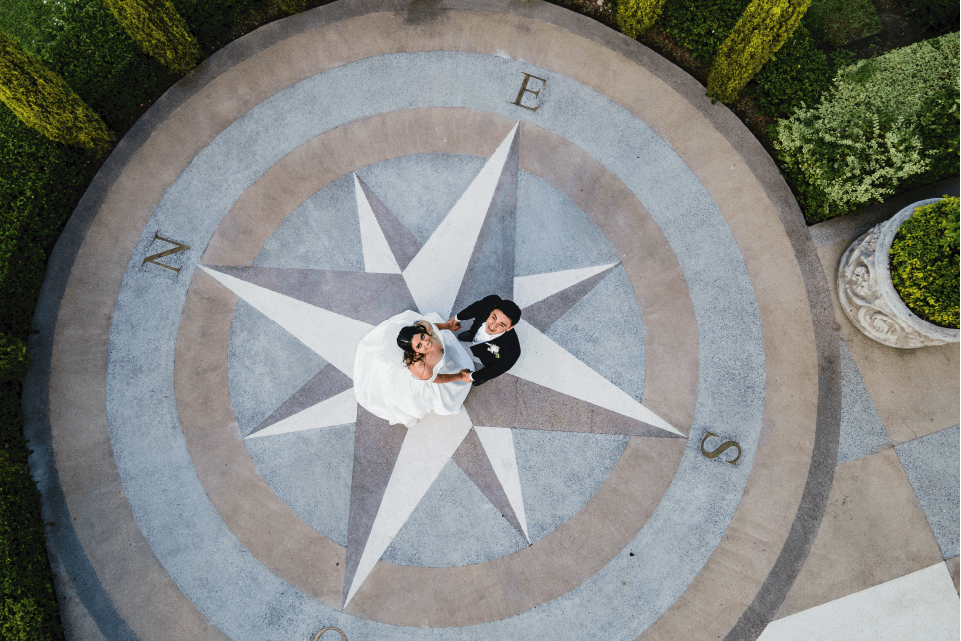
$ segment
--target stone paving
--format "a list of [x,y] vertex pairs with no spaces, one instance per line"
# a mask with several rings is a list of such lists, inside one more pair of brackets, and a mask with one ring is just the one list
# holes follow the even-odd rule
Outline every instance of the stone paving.
[[[30,347],[35,359],[24,397],[34,472],[43,493],[51,556],[69,639],[308,639],[327,626],[351,639],[786,639],[827,626],[838,639],[927,623],[928,638],[958,638],[958,345],[903,352],[875,345],[844,320],[831,285],[839,256],[871,216],[807,229],[787,186],[760,145],[726,108],[711,104],[696,81],[637,43],[580,16],[540,2],[338,2],[267,26],[226,47],[167,93],[121,141],[75,212],[52,257]],[[403,310],[446,316],[490,292],[515,299],[524,311],[516,330],[524,352],[512,371],[471,391],[459,416],[429,416],[410,429],[375,418],[355,401],[352,364],[357,344],[376,324]]]

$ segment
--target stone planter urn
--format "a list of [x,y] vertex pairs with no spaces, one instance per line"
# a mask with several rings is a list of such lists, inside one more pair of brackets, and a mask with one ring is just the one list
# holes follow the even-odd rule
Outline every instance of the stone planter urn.
[[869,337],[888,346],[905,349],[959,342],[959,330],[941,327],[920,319],[902,302],[891,280],[889,254],[893,240],[899,228],[914,212],[916,208],[936,202],[941,199],[935,198],[920,201],[907,206],[890,219],[875,226],[855,241],[846,251],[840,261],[837,280],[839,297],[842,308],[854,325]]

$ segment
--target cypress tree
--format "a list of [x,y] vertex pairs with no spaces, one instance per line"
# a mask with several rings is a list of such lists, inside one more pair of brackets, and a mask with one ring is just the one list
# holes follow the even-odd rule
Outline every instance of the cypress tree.
[[708,95],[724,102],[733,102],[751,79],[793,33],[812,0],[753,0],[743,13],[734,29],[719,49],[708,79]]
[[616,19],[619,27],[624,34],[634,38],[648,30],[654,23],[661,13],[665,0],[620,0],[616,6]]
[[0,98],[20,120],[52,140],[104,152],[109,149],[111,134],[102,119],[71,89],[61,77],[50,70],[37,58],[22,49],[17,41],[0,32]]
[[188,29],[186,23],[168,0],[104,0],[105,4],[116,17],[123,28],[131,37],[147,54],[152,56],[174,71],[185,74],[195,66],[200,54],[199,45]]

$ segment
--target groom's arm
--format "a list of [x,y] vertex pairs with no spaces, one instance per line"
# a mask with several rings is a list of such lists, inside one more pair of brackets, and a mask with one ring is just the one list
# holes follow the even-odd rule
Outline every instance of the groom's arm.
[[501,349],[499,358],[494,359],[491,363],[472,373],[471,376],[474,385],[480,385],[507,372],[517,361],[520,355],[520,344],[515,340],[513,345],[503,345],[508,349]]

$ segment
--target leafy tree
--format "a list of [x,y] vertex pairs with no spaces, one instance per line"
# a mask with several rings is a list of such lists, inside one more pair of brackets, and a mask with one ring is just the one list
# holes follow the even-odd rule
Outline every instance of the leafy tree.
[[0,98],[20,120],[52,140],[105,152],[109,147],[111,134],[102,120],[60,77],[45,67],[41,61],[21,48],[18,42],[0,32]]
[[199,46],[183,19],[168,0],[104,0],[105,4],[116,17],[127,33],[146,52],[174,71],[185,74],[195,66],[200,54]]
[[811,0],[753,0],[744,12],[733,30],[719,50],[708,79],[708,92],[713,98],[726,102],[733,102],[751,79],[787,40],[799,25],[802,17],[810,5]]

